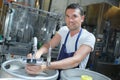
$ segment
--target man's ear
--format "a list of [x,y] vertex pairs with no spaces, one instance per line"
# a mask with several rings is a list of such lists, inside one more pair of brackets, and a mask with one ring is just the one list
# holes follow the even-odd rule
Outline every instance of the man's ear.
[[84,21],[85,16],[81,16],[81,22],[85,22]]

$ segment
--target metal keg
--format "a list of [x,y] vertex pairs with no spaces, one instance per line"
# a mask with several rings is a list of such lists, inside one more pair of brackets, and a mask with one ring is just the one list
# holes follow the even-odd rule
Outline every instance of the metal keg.
[[0,74],[1,78],[14,78],[12,79],[17,78],[23,79],[34,80],[57,80],[58,74],[59,74],[57,70],[49,70],[39,73],[41,74],[35,75],[30,75],[26,73],[25,68],[25,64],[21,62],[21,61],[17,59],[12,59],[14,60],[9,60],[4,62],[1,67],[1,76]]

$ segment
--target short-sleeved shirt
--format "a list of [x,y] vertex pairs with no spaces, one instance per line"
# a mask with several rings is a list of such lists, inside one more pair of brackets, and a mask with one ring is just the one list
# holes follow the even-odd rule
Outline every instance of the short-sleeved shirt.
[[[91,50],[94,50],[95,40],[95,38],[93,34],[89,32],[85,29],[82,29],[82,32],[78,41],[77,48],[77,49],[82,45],[84,44],[89,46],[93,49]],[[75,50],[75,43],[78,36],[78,32],[77,34],[71,37],[69,34],[66,44],[66,47],[67,53],[74,52]],[[69,32],[69,28],[68,30],[67,26],[63,26],[63,28],[62,26],[58,32],[57,32],[61,37],[61,48],[63,43],[64,44],[65,39],[68,32]],[[85,68],[88,61],[89,55],[89,53],[84,60],[80,63],[79,67],[81,68]]]

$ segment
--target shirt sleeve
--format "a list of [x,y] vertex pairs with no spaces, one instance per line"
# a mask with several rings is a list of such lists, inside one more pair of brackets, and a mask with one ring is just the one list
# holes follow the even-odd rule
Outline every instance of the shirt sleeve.
[[94,50],[95,40],[96,42],[95,36],[91,33],[87,36],[86,37],[86,38],[83,44],[90,46],[92,48],[92,52]]
[[64,26],[60,28],[57,32],[62,38],[65,37],[65,36],[69,30],[68,30],[67,26]]

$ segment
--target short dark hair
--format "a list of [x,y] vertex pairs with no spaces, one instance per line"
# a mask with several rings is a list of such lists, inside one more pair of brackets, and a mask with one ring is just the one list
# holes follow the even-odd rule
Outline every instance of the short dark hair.
[[73,4],[68,5],[65,11],[65,13],[67,9],[79,9],[80,11],[80,15],[83,16],[84,15],[84,11],[80,4],[76,3],[71,3]]

